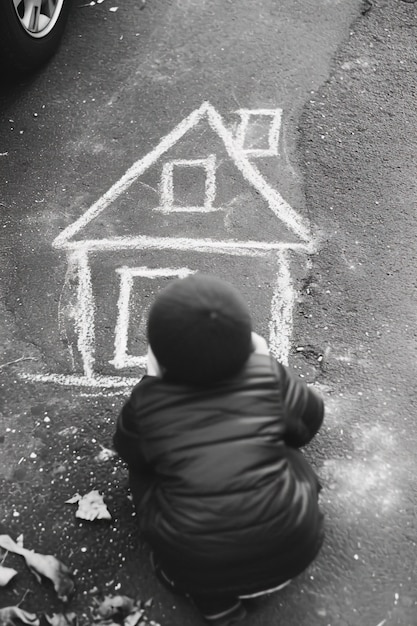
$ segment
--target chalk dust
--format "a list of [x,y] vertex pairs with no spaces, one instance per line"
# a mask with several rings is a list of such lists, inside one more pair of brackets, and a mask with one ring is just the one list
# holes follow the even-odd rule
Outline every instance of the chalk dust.
[[[386,424],[378,423],[370,424],[368,420],[364,423],[364,405],[360,398],[353,397],[333,398],[326,399],[326,429],[330,438],[337,437],[338,443],[342,442],[342,455],[335,442],[338,457],[326,459],[320,470],[320,475],[323,482],[323,498],[326,504],[336,508],[339,514],[348,519],[355,519],[368,512],[376,517],[382,516],[394,511],[400,511],[404,498],[404,489],[406,489],[409,460],[400,439],[402,433],[390,429]],[[390,411],[388,406],[385,411]],[[373,417],[378,418],[378,413]]]

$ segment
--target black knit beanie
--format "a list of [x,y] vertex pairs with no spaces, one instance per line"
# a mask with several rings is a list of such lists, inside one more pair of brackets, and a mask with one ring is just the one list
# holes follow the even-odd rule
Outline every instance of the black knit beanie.
[[240,293],[230,284],[213,276],[197,273],[182,279],[175,280],[158,294],[150,310],[147,330],[149,343],[154,354],[159,363],[165,370],[166,380],[194,385],[208,385],[234,375],[241,369],[251,352],[251,316],[247,305]]

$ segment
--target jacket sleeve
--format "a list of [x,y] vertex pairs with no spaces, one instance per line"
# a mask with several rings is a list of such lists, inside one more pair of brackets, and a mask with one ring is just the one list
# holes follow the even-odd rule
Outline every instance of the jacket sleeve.
[[140,449],[140,438],[135,425],[137,418],[137,410],[133,405],[131,397],[123,407],[116,424],[116,431],[113,438],[113,444],[115,449],[119,455],[127,464],[132,471],[136,473],[142,473],[150,469]]
[[308,386],[281,364],[278,364],[280,369],[280,376],[282,387],[282,391],[286,428],[284,434],[284,440],[287,445],[298,448],[305,445],[311,441],[321,427],[324,416],[324,404],[321,398],[312,388]]

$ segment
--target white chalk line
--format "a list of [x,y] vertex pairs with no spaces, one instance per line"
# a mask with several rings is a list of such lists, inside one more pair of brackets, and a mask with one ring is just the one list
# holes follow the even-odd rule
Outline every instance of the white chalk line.
[[199,109],[194,111],[161,140],[159,144],[150,152],[131,166],[127,171],[112,187],[79,218],[60,233],[53,242],[53,246],[57,248],[65,247],[69,240],[80,231],[131,185],[132,183],[190,130],[198,124],[203,117],[207,116],[210,127],[216,132],[223,142],[227,153],[243,176],[265,199],[277,218],[283,222],[292,232],[305,242],[311,240],[311,234],[309,228],[302,217],[268,184],[254,165],[250,162],[225,126],[220,115],[208,102],[204,102]]
[[269,325],[269,345],[271,353],[284,365],[288,365],[288,360],[290,349],[290,341],[292,333],[293,317],[293,311],[296,294],[292,284],[289,259],[284,251],[277,254],[278,262],[277,280],[271,303],[271,315]]
[[303,241],[309,241],[311,237],[310,230],[303,220],[282,197],[279,193],[269,186],[266,181],[254,165],[250,163],[244,153],[237,146],[232,136],[224,125],[221,117],[215,109],[211,105],[207,104],[207,108],[208,120],[211,127],[222,139],[229,157],[232,159],[244,178],[255,187],[260,194],[266,199],[268,204],[278,219],[282,221],[287,227]]
[[[241,117],[241,122],[238,128],[235,141],[244,153],[253,157],[261,157],[278,156],[278,149],[282,115],[282,109],[240,109],[236,111]],[[254,148],[244,148],[244,143],[250,119],[255,116],[263,116],[272,117],[272,122],[269,129],[268,138],[268,148],[264,149]]]
[[[64,304],[64,296],[66,297],[70,287],[71,283],[78,274],[78,255],[73,255],[69,254],[68,259],[67,268],[62,289],[61,290],[58,303],[58,326],[60,338],[64,341],[68,350],[72,364],[72,368],[75,369],[74,347],[67,331],[67,318],[77,319],[78,311],[76,306],[71,306],[71,302],[67,304]],[[65,310],[66,315],[63,314]]]
[[[146,370],[147,356],[134,356],[127,354],[128,332],[130,316],[129,306],[134,277],[142,277],[154,279],[162,277],[184,277],[196,271],[188,268],[175,268],[122,267],[115,270],[121,277],[120,295],[118,302],[118,318],[116,323],[115,340],[115,359],[109,362],[117,369],[123,369],[129,367],[138,367]],[[271,317],[269,325],[269,345],[272,354],[284,364],[288,363],[292,325],[292,317],[295,295],[291,279],[289,260],[285,252],[277,254],[278,266],[278,273],[271,303]],[[80,334],[79,346],[84,366],[84,376],[55,374],[39,375],[24,374],[27,379],[37,382],[50,382],[70,386],[109,388],[131,386],[138,380],[130,377],[104,376],[93,373],[94,355],[92,342],[94,338],[94,306],[89,288],[88,281],[83,281],[87,288],[85,293],[79,294],[82,310],[87,311],[91,326],[89,334]]]
[[128,360],[127,355],[128,331],[130,312],[129,308],[131,291],[133,284],[133,276],[128,272],[119,269],[118,271],[121,275],[120,289],[118,303],[117,302],[118,315],[116,324],[114,344],[115,348],[114,355],[114,359],[109,362],[114,365],[115,369],[121,369],[126,361]]
[[[72,260],[79,263],[78,303],[79,307],[77,316],[78,348],[83,362],[84,376],[48,375],[41,379],[63,384],[114,387],[116,381],[127,380],[122,377],[97,376],[94,372],[95,312],[90,269],[88,265],[88,252],[103,250],[144,250],[148,249],[189,251],[248,256],[264,256],[276,252],[279,263],[277,282],[271,305],[270,339],[271,349],[279,359],[285,361],[288,357],[294,295],[285,251],[290,249],[310,253],[314,251],[314,244],[306,223],[275,190],[271,188],[258,171],[248,160],[243,149],[244,132],[253,114],[274,116],[269,135],[269,150],[277,150],[282,110],[240,110],[242,122],[237,141],[227,130],[220,116],[207,101],[175,127],[171,133],[164,137],[155,149],[139,160],[95,203],[77,220],[66,228],[53,242],[54,247],[73,250]],[[277,218],[285,224],[304,243],[244,241],[141,236],[69,241],[121,194],[149,167],[201,120],[206,115],[209,124],[222,140],[227,153],[243,176],[265,199]],[[215,179],[216,167],[215,154],[205,159],[180,159],[164,164],[159,190],[162,200],[160,209],[167,211],[212,211],[216,192]],[[127,354],[130,297],[134,275],[140,275],[141,268],[120,268],[121,284],[118,306],[119,313],[115,333],[115,359],[111,363],[117,367],[143,366],[145,357],[137,357]],[[175,192],[173,184],[174,166],[179,167],[203,167],[206,172],[205,193],[203,207],[179,207],[175,205]],[[128,379],[128,384],[132,384],[132,379]]]
[[132,237],[119,237],[100,239],[95,239],[67,242],[61,247],[70,250],[80,250],[85,252],[110,250],[134,250],[159,249],[182,251],[192,251],[256,256],[270,253],[272,251],[284,250],[289,249],[309,253],[314,251],[313,243],[270,242],[260,241],[218,240],[207,238],[165,237],[153,237],[142,235]]
[[[105,397],[111,398],[119,396],[126,396],[128,392],[126,387],[113,388],[109,387],[106,388],[99,387],[95,388],[91,388],[87,391],[83,391],[79,390],[78,393],[79,397],[86,398],[90,398]],[[137,379],[135,379],[134,385],[138,383],[140,379],[140,377]]]
[[117,182],[82,215],[75,222],[71,224],[57,236],[52,245],[60,249],[61,245],[85,227],[88,223],[96,217],[112,202],[120,195],[145,171],[155,162],[190,129],[198,123],[204,113],[204,103],[201,108],[194,111],[174,128],[156,147],[141,159],[135,162]]
[[117,305],[118,310],[118,314],[115,331],[114,348],[114,358],[108,362],[113,365],[115,369],[124,369],[129,367],[146,366],[147,356],[136,356],[128,354],[128,345],[131,295],[135,277],[139,277],[151,279],[163,278],[184,278],[196,271],[186,268],[159,268],[139,267],[133,268],[124,266],[115,270],[121,277],[119,297]]
[[123,275],[128,274],[134,277],[143,277],[152,279],[161,277],[184,278],[195,271],[185,267],[181,268],[150,268],[146,266],[136,267],[124,266],[116,269],[116,273]]
[[94,366],[95,338],[95,312],[90,269],[88,263],[88,253],[78,253],[79,272],[78,295],[78,303],[77,320],[76,324],[78,332],[78,348],[82,358],[83,363],[84,373],[87,378],[93,376]]
[[[151,278],[166,276],[170,277],[186,275],[192,271],[187,268],[135,268],[123,267],[116,270],[121,276],[121,285],[118,303],[118,315],[115,331],[115,346],[114,359],[109,362],[117,369],[123,369],[133,367],[143,367],[145,357],[128,355],[128,333],[130,317],[130,298],[134,276],[141,276]],[[82,249],[73,253],[71,260],[72,264],[76,259],[79,264],[79,274],[78,297],[79,309],[77,319],[78,341],[78,349],[82,359],[84,374],[87,379],[94,378],[95,352],[95,307],[92,289],[90,269],[88,265],[88,251]],[[285,363],[288,358],[294,297],[291,284],[291,279],[286,256],[282,251],[277,256],[279,261],[277,286],[274,292],[271,305],[270,341],[273,354]],[[265,243],[261,242],[261,247],[265,247]],[[201,245],[197,251],[202,252]],[[242,244],[250,245],[249,241]],[[158,249],[162,248],[158,242]],[[115,243],[110,239],[111,244]]]
[[211,213],[225,210],[221,207],[192,205],[188,206],[176,205],[168,207],[164,206],[159,206],[152,209],[154,211],[162,213]]
[[104,376],[96,374],[92,376],[55,374],[29,374],[25,373],[19,375],[24,379],[29,380],[32,382],[53,383],[66,386],[87,387],[108,389],[106,388],[121,387],[132,387],[139,381],[140,377]]
[[[206,159],[178,160],[174,160],[164,164],[162,169],[160,185],[160,190],[161,206],[154,209],[165,213],[176,212],[209,212],[222,210],[213,206],[216,193],[216,155],[210,155]],[[202,206],[183,206],[175,204],[174,171],[174,167],[194,168],[198,167],[203,169],[206,175],[205,179],[204,202]]]

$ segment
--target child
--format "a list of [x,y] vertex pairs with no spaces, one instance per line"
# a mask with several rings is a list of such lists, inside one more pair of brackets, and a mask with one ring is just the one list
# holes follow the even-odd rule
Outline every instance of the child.
[[316,475],[298,448],[308,443],[321,427],[324,412],[322,399],[269,354],[265,340],[252,332],[251,319],[247,305],[235,288],[215,277],[198,273],[172,282],[155,299],[148,318],[149,362],[148,374],[134,388],[119,417],[114,440],[115,448],[129,466],[130,484],[143,536],[152,548],[153,567],[159,579],[174,590],[189,596],[208,624],[225,626],[246,616],[240,599],[274,591],[302,572],[317,555],[323,541],[323,517],[318,506],[319,483]]

